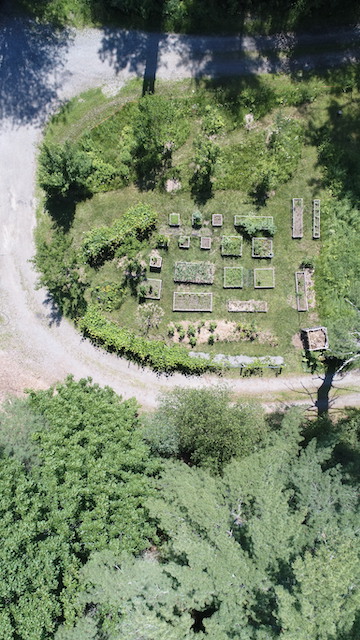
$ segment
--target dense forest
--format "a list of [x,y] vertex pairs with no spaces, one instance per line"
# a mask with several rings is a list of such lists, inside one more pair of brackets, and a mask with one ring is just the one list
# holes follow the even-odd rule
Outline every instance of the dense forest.
[[135,401],[124,401],[108,388],[102,389],[88,380],[75,381],[70,378],[52,390],[29,393],[25,400],[11,399],[2,408],[0,427],[1,538],[0,637],[5,640],[98,640],[139,639],[148,640],[197,638],[259,640],[282,638],[289,640],[354,640],[358,638],[360,602],[359,511],[358,495],[360,412],[351,409],[335,422],[327,418],[309,422],[297,408],[281,414],[264,415],[260,407],[243,402],[234,403],[227,388],[175,390],[160,397],[157,412],[139,417]]

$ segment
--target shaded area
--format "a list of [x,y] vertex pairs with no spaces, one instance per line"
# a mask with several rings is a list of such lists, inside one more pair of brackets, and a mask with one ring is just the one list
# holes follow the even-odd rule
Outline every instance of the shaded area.
[[41,124],[52,108],[57,99],[57,91],[61,83],[57,75],[62,70],[64,63],[64,55],[67,51],[70,39],[70,32],[66,29],[57,32],[51,27],[37,24],[32,21],[4,16],[0,24],[0,117],[9,119],[16,124],[36,123]]

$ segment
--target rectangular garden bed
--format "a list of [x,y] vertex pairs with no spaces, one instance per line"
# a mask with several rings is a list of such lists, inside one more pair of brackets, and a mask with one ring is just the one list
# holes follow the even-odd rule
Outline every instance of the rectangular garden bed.
[[155,279],[149,278],[141,283],[141,287],[144,287],[145,291],[144,297],[147,299],[154,299],[159,300],[161,296],[162,280],[160,279]]
[[248,235],[252,236],[260,232],[267,232],[271,235],[273,235],[275,230],[273,219],[273,216],[260,216],[246,215],[248,216],[240,215],[234,215],[234,226],[242,228]]
[[201,236],[200,241],[200,248],[206,250],[210,250],[211,248],[212,241],[211,237],[209,237]]
[[173,292],[173,311],[192,311],[194,312],[199,311],[208,312],[212,312],[212,293],[182,292]]
[[255,268],[254,271],[254,289],[265,288],[274,288],[275,284],[275,275],[274,268]]
[[292,238],[303,238],[303,198],[292,198]]
[[188,236],[179,236],[178,243],[179,248],[186,249],[190,248],[190,237]]
[[252,258],[273,258],[273,242],[271,238],[261,237],[252,237]]
[[223,218],[222,214],[213,214],[212,217],[212,226],[215,227],[221,227],[223,224]]
[[232,256],[241,257],[242,253],[242,243],[243,239],[241,235],[235,236],[222,236],[221,245],[221,255],[226,256]]
[[302,329],[302,337],[305,344],[305,348],[310,351],[312,351],[328,349],[328,342],[327,327],[313,327],[313,328]]
[[214,280],[215,266],[213,263],[205,262],[176,262],[175,265],[174,278],[174,282],[202,284],[213,284]]
[[229,300],[227,304],[228,312],[268,312],[268,305],[266,301],[254,300],[245,300],[247,301],[239,300]]
[[151,255],[149,259],[149,264],[150,270],[153,270],[158,271],[161,269],[162,265],[162,257],[158,255]]
[[223,288],[243,288],[243,267],[224,267]]
[[304,271],[295,272],[296,301],[297,303],[297,311],[308,311],[307,287],[306,286],[306,275]]
[[176,213],[171,213],[169,216],[169,226],[177,227],[180,226],[180,214]]
[[320,238],[320,199],[314,199],[313,202],[313,238],[316,239]]

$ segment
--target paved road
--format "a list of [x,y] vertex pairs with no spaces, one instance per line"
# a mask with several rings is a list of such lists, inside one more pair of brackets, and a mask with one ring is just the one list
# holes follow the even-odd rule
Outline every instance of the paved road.
[[[346,59],[354,59],[359,37],[358,30],[326,35],[330,42],[346,41],[351,49],[334,55],[324,54],[290,60],[283,57],[283,52],[295,44],[291,35],[268,38],[211,38],[139,33],[111,29],[54,32],[50,29],[28,21],[3,16],[0,28],[0,321],[0,400],[8,392],[21,393],[25,387],[44,388],[71,373],[76,377],[90,376],[102,385],[108,384],[125,397],[136,396],[143,407],[155,407],[157,392],[175,385],[199,386],[198,378],[178,376],[160,376],[97,349],[82,338],[66,320],[58,320],[53,314],[45,290],[35,290],[36,276],[29,261],[34,253],[33,233],[35,225],[36,194],[33,188],[37,149],[46,119],[63,101],[93,86],[102,86],[107,93],[115,93],[129,78],[150,74],[162,79],[228,73],[257,73],[320,64],[334,64]],[[268,394],[269,401],[276,401],[278,396],[293,390],[299,390],[299,400],[311,405],[310,394],[316,392],[320,380],[309,376],[257,380],[236,380],[231,383],[234,392],[242,394]],[[353,374],[338,382],[339,386],[348,386],[352,405],[358,402],[354,390],[360,389],[360,378]],[[314,44],[314,38],[303,36],[299,44]],[[218,380],[206,375],[203,384],[217,384]],[[318,42],[323,45],[325,36],[318,36]]]

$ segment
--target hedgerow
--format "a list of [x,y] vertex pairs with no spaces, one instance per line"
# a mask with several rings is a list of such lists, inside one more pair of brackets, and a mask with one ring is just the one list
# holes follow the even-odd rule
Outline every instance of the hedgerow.
[[101,264],[106,260],[111,258],[116,250],[131,239],[144,239],[155,227],[157,216],[156,212],[150,206],[140,203],[129,209],[119,220],[117,220],[113,225],[96,228],[87,233],[82,245],[81,250],[82,258],[92,266]]
[[97,344],[99,344],[107,350],[122,355],[142,365],[150,365],[155,371],[171,372],[177,370],[187,374],[201,374],[209,370],[215,371],[223,368],[209,360],[194,358],[190,357],[186,348],[179,345],[169,346],[158,340],[150,340],[135,334],[125,328],[121,328],[105,318],[96,308],[89,306],[87,311],[79,322],[79,327],[83,334]]

